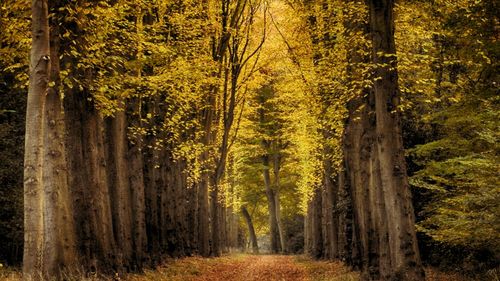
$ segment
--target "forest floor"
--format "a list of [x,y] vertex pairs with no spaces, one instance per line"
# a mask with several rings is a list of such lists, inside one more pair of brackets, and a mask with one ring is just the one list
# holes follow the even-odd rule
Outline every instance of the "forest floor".
[[353,272],[338,262],[333,262],[313,261],[305,257],[301,256],[267,255],[251,255],[237,254],[223,257],[209,259],[196,257],[167,262],[164,266],[160,267],[153,271],[148,271],[144,274],[127,276],[125,280],[130,281],[200,281],[295,281],[344,281],[359,280],[358,274]]
[[[111,281],[117,280],[124,281],[360,281],[359,274],[350,270],[340,262],[320,261],[314,261],[304,256],[264,255],[234,254],[216,258],[209,258],[193,257],[171,260],[156,268],[140,274],[129,274],[120,278],[89,278],[74,276],[67,280],[90,281],[106,280]],[[456,274],[447,274],[431,269],[426,270],[427,281],[468,281],[472,280]],[[22,279],[18,271],[0,267],[0,281],[18,281]]]

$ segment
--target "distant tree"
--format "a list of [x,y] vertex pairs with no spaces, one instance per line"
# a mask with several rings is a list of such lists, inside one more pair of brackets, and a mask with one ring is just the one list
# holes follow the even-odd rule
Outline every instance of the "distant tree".
[[250,242],[252,246],[252,250],[254,254],[258,254],[259,252],[259,248],[257,238],[252,220],[250,215],[246,207],[242,205],[241,210],[242,214],[247,224],[249,233],[250,241]]

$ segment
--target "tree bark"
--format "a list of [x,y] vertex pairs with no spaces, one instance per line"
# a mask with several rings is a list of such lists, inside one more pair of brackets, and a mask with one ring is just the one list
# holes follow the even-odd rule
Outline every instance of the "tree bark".
[[65,131],[62,98],[58,90],[60,86],[59,47],[59,27],[57,23],[53,23],[50,32],[51,82],[55,84],[47,90],[44,118],[44,157],[43,164],[44,216],[44,266],[43,271],[45,278],[63,278],[63,273],[69,274],[77,268],[77,257],[75,243],[75,227],[72,215],[73,211],[68,183],[68,174],[65,145]]
[[[132,224],[133,258],[136,269],[141,269],[146,258],[147,243],[146,224],[146,218],[144,172],[144,160],[142,151],[143,147],[143,136],[141,135],[129,136],[128,149],[128,163],[129,184],[132,202]],[[132,126],[140,126],[137,121],[130,122]],[[132,120],[136,120],[136,118],[131,118]]]
[[248,211],[245,206],[242,206],[241,209],[242,214],[245,219],[246,222],[248,227],[249,233],[250,242],[252,246],[252,251],[254,254],[258,254],[259,253],[259,249],[256,235],[252,220],[250,215]]
[[30,58],[30,78],[27,102],[25,144],[24,175],[24,242],[23,271],[26,279],[32,278],[37,279],[42,270],[44,233],[43,214],[44,205],[42,176],[43,172],[42,162],[44,153],[43,144],[43,115],[45,104],[45,97],[47,93],[50,73],[50,57],[48,11],[47,0],[33,0],[31,9],[32,17],[32,46]]
[[[25,239],[23,272],[25,279],[35,280],[42,279],[61,279],[64,271],[72,270],[77,264],[75,244],[75,232],[72,215],[72,206],[69,195],[64,135],[65,131],[61,98],[58,91],[59,85],[59,52],[58,27],[56,23],[51,31],[48,16],[49,9],[47,1],[32,1],[32,32],[33,36],[30,67],[30,79],[26,119],[25,156]],[[49,81],[54,84],[50,86]]]
[[[97,259],[97,263],[102,266],[98,270],[109,271],[117,264],[116,253],[116,245],[113,233],[113,220],[110,195],[105,152],[106,146],[104,121],[96,109],[88,106],[85,110],[86,119],[84,123],[83,134],[84,161],[88,161],[87,165],[89,169],[89,186],[86,187],[89,193],[91,219],[92,229],[95,231],[90,238],[95,241],[96,248],[92,249]],[[80,100],[84,97],[78,97]],[[85,103],[88,101],[81,101]]]
[[353,238],[354,232],[354,228],[352,204],[352,199],[349,182],[346,178],[345,163],[343,161],[337,177],[338,189],[338,201],[334,211],[337,215],[338,221],[337,231],[338,251],[338,258],[347,264],[356,267],[355,258],[358,248]]
[[[338,232],[339,224],[338,224],[340,212],[336,212],[337,206],[337,200],[339,189],[338,183],[332,178],[332,174],[333,174],[331,161],[330,159],[324,159],[323,167],[324,169],[322,195],[322,219],[324,243],[324,254],[325,258],[332,259],[338,258],[339,254],[338,247],[339,249]],[[325,153],[325,158],[326,158],[329,153]]]
[[126,158],[128,150],[128,144],[126,132],[127,126],[126,116],[124,107],[117,112],[113,118],[108,119],[107,134],[107,140],[108,146],[106,149],[108,155],[107,160],[109,183],[113,221],[114,238],[118,246],[117,261],[120,272],[128,271],[132,257],[132,212],[130,207],[132,203],[130,191],[128,169],[128,162]]
[[198,209],[197,213],[198,217],[198,238],[199,252],[202,256],[206,257],[210,255],[210,247],[209,242],[210,238],[209,217],[209,204],[208,179],[209,175],[205,172],[203,172],[201,180],[198,186]]
[[276,211],[276,218],[280,242],[280,246],[281,252],[286,252],[286,243],[284,229],[282,224],[281,215],[280,192],[280,182],[281,156],[279,150],[278,152],[279,146],[278,141],[275,141],[275,153],[273,153],[273,180],[274,192]]
[[384,201],[385,212],[383,216],[387,218],[388,240],[390,247],[390,262],[387,262],[387,273],[382,272],[382,278],[390,279],[415,280],[423,280],[424,276],[417,243],[414,213],[406,171],[406,166],[402,141],[399,108],[400,104],[394,34],[393,0],[368,0],[372,41],[372,55],[373,61],[376,65],[374,87],[376,120],[377,154],[381,178],[381,185],[383,189],[380,195]]
[[280,243],[279,230],[277,218],[276,203],[275,195],[271,185],[270,171],[270,166],[269,155],[267,154],[262,156],[263,172],[264,182],[268,204],[269,215],[270,231],[271,253],[279,253],[281,250]]
[[[137,97],[132,97],[128,103],[127,117],[127,122],[133,130],[126,131],[127,135],[128,152],[127,152],[129,184],[131,200],[132,212],[132,268],[136,270],[142,269],[146,259],[147,243],[145,190],[145,173],[144,168],[145,164],[143,151],[144,147],[144,136],[141,129],[143,129],[142,119],[142,93],[139,92]],[[145,13],[139,4],[136,9],[136,32],[138,37],[141,38],[143,30]],[[138,42],[137,47],[136,60],[140,61],[143,56],[143,48],[141,42]],[[143,66],[139,63],[136,70],[136,76],[141,79]]]
[[211,178],[211,183],[210,187],[213,189],[210,192],[210,203],[211,209],[210,215],[211,221],[211,241],[212,245],[211,254],[213,256],[220,256],[221,252],[220,246],[221,248],[220,217],[221,213],[220,210],[219,185],[216,178],[215,179],[213,175]]
[[310,247],[309,254],[314,258],[318,259],[323,257],[323,246],[322,223],[322,201],[321,190],[320,188],[316,188],[312,199],[309,207],[312,211],[309,213],[309,217],[310,237]]
[[159,154],[157,149],[154,149],[155,143],[151,136],[149,136],[147,142],[149,146],[145,163],[146,170],[145,172],[147,175],[145,179],[145,184],[146,188],[145,192],[146,218],[146,227],[148,246],[148,253],[150,257],[150,262],[152,266],[156,266],[160,262],[159,260],[160,250],[158,214],[159,209],[158,204],[158,188],[156,179],[157,179],[159,171]]

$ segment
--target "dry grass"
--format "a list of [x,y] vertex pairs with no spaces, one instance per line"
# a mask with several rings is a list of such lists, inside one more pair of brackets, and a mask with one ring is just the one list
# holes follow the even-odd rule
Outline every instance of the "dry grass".
[[462,275],[455,273],[445,273],[432,268],[426,268],[425,273],[426,271],[426,281],[472,281],[469,279],[467,279]]
[[305,268],[311,281],[359,281],[360,277],[358,273],[354,272],[342,263],[341,262],[323,261],[314,261],[309,258],[305,256],[297,256],[295,259],[297,263]]
[[193,257],[173,260],[169,260],[163,265],[153,270],[147,270],[142,274],[131,274],[126,276],[123,280],[132,281],[170,281],[209,280],[207,276],[219,275],[222,276],[236,273],[245,264],[245,259],[238,255],[215,258],[209,258]]
[[453,272],[447,272],[439,271],[438,269],[434,268],[427,268],[425,269],[426,277],[426,281],[484,281],[500,281],[498,276],[492,276],[494,275],[487,274],[483,276],[478,276],[473,278],[465,276],[462,274],[457,273]]
[[21,273],[18,270],[10,268],[2,267],[0,267],[0,280],[3,281],[18,281],[22,279]]

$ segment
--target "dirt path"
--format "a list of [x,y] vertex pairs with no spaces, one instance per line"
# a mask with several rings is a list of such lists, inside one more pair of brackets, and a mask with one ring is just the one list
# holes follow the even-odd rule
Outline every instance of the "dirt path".
[[193,279],[193,281],[224,280],[251,281],[274,280],[278,281],[285,280],[308,281],[307,273],[305,269],[294,261],[294,257],[290,256],[281,256],[261,255],[259,256],[247,256],[243,259],[233,264],[224,264],[222,263],[214,267],[210,274],[205,274]]
[[130,276],[125,280],[132,281],[147,281],[151,280],[160,281],[262,281],[325,281],[350,280],[355,281],[359,280],[356,274],[350,271],[340,263],[313,261],[307,258],[299,256],[259,255],[244,255],[241,254],[208,259],[196,257],[187,258],[169,262],[165,265],[153,271],[146,272],[145,274]]

